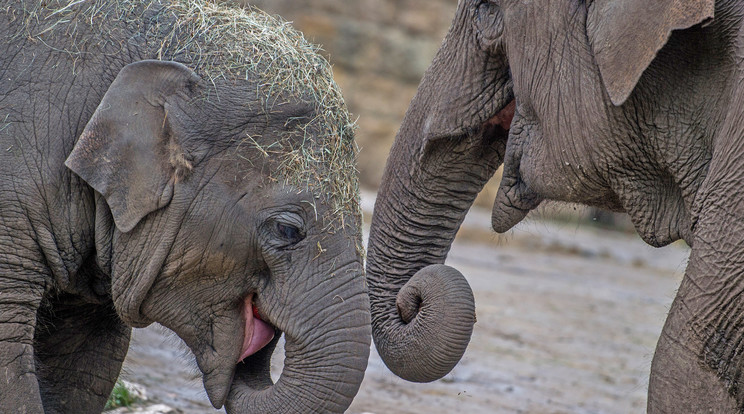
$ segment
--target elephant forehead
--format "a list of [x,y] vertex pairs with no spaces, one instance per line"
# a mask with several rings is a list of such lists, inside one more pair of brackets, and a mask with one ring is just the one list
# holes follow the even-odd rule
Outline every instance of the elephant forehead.
[[346,217],[359,215],[358,172],[356,166],[357,149],[354,142],[355,125],[348,111],[339,87],[334,80],[331,66],[325,58],[318,53],[319,49],[308,41],[287,22],[254,8],[230,8],[221,3],[202,0],[173,0],[166,8],[176,16],[172,31],[185,34],[178,37],[166,37],[161,48],[163,59],[179,60],[180,57],[193,56],[191,65],[204,79],[249,79],[258,86],[258,94],[264,106],[263,113],[270,114],[276,112],[273,106],[290,99],[308,104],[312,109],[307,122],[298,123],[270,141],[248,139],[248,143],[256,148],[260,154],[271,157],[275,167],[271,169],[271,179],[307,191],[327,200],[330,204],[328,221],[347,221]]

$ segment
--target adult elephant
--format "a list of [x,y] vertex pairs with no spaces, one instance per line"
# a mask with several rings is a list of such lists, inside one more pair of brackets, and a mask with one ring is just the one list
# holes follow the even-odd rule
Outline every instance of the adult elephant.
[[554,0],[549,2],[505,0],[461,0],[449,32],[412,101],[392,149],[377,200],[370,235],[367,267],[372,313],[373,336],[380,355],[395,373],[412,381],[431,381],[444,375],[457,363],[467,345],[474,320],[472,294],[460,273],[442,264],[457,230],[477,193],[503,161],[504,173],[491,215],[495,231],[506,232],[545,199],[582,203],[628,213],[641,237],[652,246],[662,246],[682,238],[693,247],[688,267],[658,343],[651,369],[648,412],[727,412],[744,410],[744,392],[740,388],[744,366],[744,221],[744,89],[742,27],[743,1]]
[[[158,322],[177,333],[194,353],[209,400],[217,408],[225,405],[228,413],[341,413],[349,406],[364,376],[370,345],[369,312],[361,259],[361,235],[352,123],[327,63],[290,25],[257,11],[232,9],[202,0],[129,2],[13,0],[0,9],[0,106],[0,326],[0,412],[92,413],[102,411],[126,355],[131,329]],[[287,337],[284,370],[275,385],[269,376],[269,359],[281,332]]]

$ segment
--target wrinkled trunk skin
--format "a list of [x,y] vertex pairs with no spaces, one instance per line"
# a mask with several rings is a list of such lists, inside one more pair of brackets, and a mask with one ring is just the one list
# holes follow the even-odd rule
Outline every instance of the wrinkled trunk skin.
[[[368,361],[370,345],[370,325],[368,303],[360,261],[356,260],[353,265],[334,269],[333,274],[313,275],[306,271],[309,285],[313,284],[329,291],[321,297],[313,296],[311,287],[307,286],[307,299],[313,302],[281,310],[281,317],[275,321],[277,328],[284,332],[286,342],[284,368],[276,384],[272,384],[270,376],[270,358],[277,341],[278,336],[265,348],[239,363],[225,407],[228,414],[249,413],[253,414],[304,413],[343,413],[351,403],[361,384]],[[278,311],[269,309],[269,314]]]
[[[475,320],[473,295],[467,282],[457,270],[442,265],[457,231],[476,196],[502,162],[507,135],[498,114],[512,99],[510,83],[505,63],[484,52],[480,44],[470,44],[477,41],[468,22],[472,21],[472,12],[461,3],[454,24],[423,80],[407,112],[390,154],[374,210],[368,248],[367,276],[371,303],[373,338],[379,353],[386,364],[395,374],[409,381],[426,382],[442,378],[456,365],[467,347]],[[468,67],[457,67],[458,62],[467,62]]]

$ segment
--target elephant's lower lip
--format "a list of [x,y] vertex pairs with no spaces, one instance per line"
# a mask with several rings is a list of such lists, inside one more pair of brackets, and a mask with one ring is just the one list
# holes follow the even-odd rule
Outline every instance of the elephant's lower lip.
[[258,315],[258,311],[253,302],[253,293],[245,299],[243,306],[243,316],[245,321],[244,328],[244,337],[238,362],[257,352],[269,343],[273,338],[275,334],[275,328],[261,319]]

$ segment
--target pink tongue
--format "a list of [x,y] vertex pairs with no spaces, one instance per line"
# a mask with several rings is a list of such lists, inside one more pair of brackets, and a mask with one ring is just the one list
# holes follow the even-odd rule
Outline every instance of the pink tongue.
[[243,314],[245,321],[245,332],[239,361],[257,352],[269,343],[273,338],[275,334],[274,328],[265,322],[254,316],[252,300],[253,294],[245,299],[243,310]]

